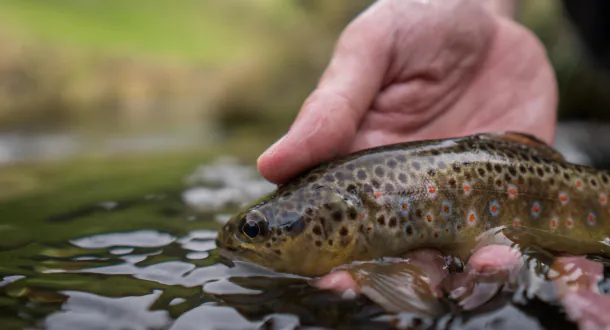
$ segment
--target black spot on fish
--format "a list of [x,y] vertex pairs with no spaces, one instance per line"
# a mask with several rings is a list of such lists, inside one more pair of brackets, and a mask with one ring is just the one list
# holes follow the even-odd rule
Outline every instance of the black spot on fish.
[[271,246],[271,243],[267,242],[265,245],[266,248],[271,248],[272,244]]
[[421,218],[423,215],[423,211],[421,209],[417,209],[415,213],[416,215],[416,217]]
[[397,218],[393,216],[392,216],[389,221],[389,227],[392,228],[396,227],[397,223]]
[[335,172],[335,177],[337,181],[342,181],[344,178],[344,176],[342,172],[337,172],[336,174]]
[[385,173],[384,169],[380,166],[379,166],[377,167],[376,167],[374,171],[375,175],[381,178],[383,177]]
[[559,166],[558,168],[556,165],[552,165],[553,172],[556,174],[559,174],[560,172]]
[[538,164],[541,163],[541,159],[537,156],[535,156],[535,155],[531,157],[531,159],[533,162]]
[[606,174],[602,174],[602,176],[601,177],[604,184],[608,184],[610,181],[610,180]]
[[453,178],[452,177],[449,181],[449,185],[453,188],[456,188],[457,184],[456,180]]
[[362,170],[358,170],[357,173],[357,178],[360,180],[366,180],[367,176],[365,172]]
[[549,184],[553,186],[553,184],[554,186],[556,182],[554,178],[551,177],[549,180]]
[[502,180],[498,179],[495,181],[495,183],[498,188],[502,187]]
[[371,185],[372,184],[374,188],[379,189],[380,187],[380,182],[374,179],[371,181]]
[[494,169],[498,174],[502,173],[502,169],[501,165],[497,164],[494,165]]
[[276,249],[277,250],[273,250],[274,253],[279,256],[280,255],[282,254],[281,251]]
[[331,214],[332,219],[337,222],[339,222],[343,220],[343,214],[341,210],[337,210]]
[[515,167],[514,166],[510,166],[508,169],[509,174],[514,177],[515,176],[517,175],[517,171]]
[[446,164],[442,161],[439,161],[437,164],[437,168],[440,169],[444,169],[446,168]]
[[583,174],[584,172],[583,168],[581,167],[576,167],[575,169],[579,174]]
[[564,173],[563,176],[565,180],[569,181],[570,179],[570,175],[568,173]]
[[486,169],[480,168],[477,169],[478,174],[482,177],[484,177],[486,173],[485,170]]
[[358,212],[355,207],[350,207],[347,212],[349,220],[356,220],[358,216]]
[[486,168],[488,172],[491,172],[492,170],[492,164],[490,163],[486,163]]
[[544,175],[543,169],[539,167],[536,170],[539,177],[543,177]]
[[373,188],[369,184],[365,184],[363,187],[363,191],[367,194],[371,194],[373,192]]
[[377,222],[381,225],[385,225],[385,217],[384,215],[380,215],[377,219]]
[[321,247],[322,246],[322,242],[320,241],[315,241],[315,245],[318,247]]
[[352,163],[348,163],[346,166],[347,169],[351,171],[353,171],[355,169],[355,165]]
[[504,177],[505,181],[510,182],[512,180],[512,176],[510,174],[506,173],[505,173]]
[[392,184],[388,183],[386,183],[385,188],[385,192],[393,192],[394,190],[394,186]]
[[324,176],[324,179],[329,182],[333,182],[335,181],[335,177],[329,174],[328,174]]
[[332,246],[333,244],[333,240],[331,239],[330,238],[327,242],[329,246]]
[[399,173],[398,178],[400,182],[405,183],[407,182],[407,178],[405,174],[403,173]]
[[432,177],[436,175],[436,171],[432,169],[431,169],[427,171],[428,176],[431,176]]
[[429,152],[433,155],[438,155],[441,153],[437,150],[434,149]]
[[397,163],[394,159],[390,159],[389,161],[388,159],[387,166],[392,169],[396,168],[397,164]]
[[592,178],[590,181],[590,183],[592,186],[597,187],[598,185],[597,180],[596,180]]
[[534,167],[530,165],[529,167],[528,165],[528,170],[531,174],[535,174],[535,169]]
[[359,227],[359,232],[364,233],[365,233],[364,226],[362,223]]
[[551,172],[551,167],[547,165],[546,166],[545,164],[544,169],[547,174],[551,174],[552,170]]
[[421,167],[420,163],[415,161],[414,160],[411,164],[411,165],[415,170],[419,170]]
[[400,162],[405,162],[406,160],[406,156],[404,155],[397,155],[396,158],[397,161]]
[[349,184],[346,189],[349,194],[353,195],[357,195],[358,193],[357,187],[353,184]]
[[317,225],[313,228],[313,233],[317,235],[321,235],[322,233],[321,227]]
[[523,165],[519,165],[519,170],[521,174],[526,174],[527,170],[525,166]]
[[339,232],[340,235],[343,236],[347,236],[348,232],[349,233],[347,228],[345,227],[341,227],[340,231]]
[[454,164],[453,163],[452,168],[454,172],[455,173],[459,174],[461,171],[461,166],[460,168],[459,164]]
[[411,225],[407,225],[405,228],[405,233],[409,236],[411,236],[413,233],[413,229]]

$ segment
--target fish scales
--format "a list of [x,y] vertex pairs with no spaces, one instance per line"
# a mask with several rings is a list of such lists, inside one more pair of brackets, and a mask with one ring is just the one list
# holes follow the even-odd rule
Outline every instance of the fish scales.
[[483,134],[459,138],[405,143],[365,150],[317,167],[298,177],[229,221],[221,231],[218,240],[219,246],[236,256],[277,270],[309,276],[321,275],[340,265],[354,261],[399,256],[415,248],[432,247],[454,254],[461,249],[469,251],[482,233],[502,230],[505,235],[520,244],[531,243],[550,250],[574,253],[607,253],[610,228],[610,211],[607,199],[610,192],[610,176],[605,172],[565,162],[560,154],[531,136],[515,133]]

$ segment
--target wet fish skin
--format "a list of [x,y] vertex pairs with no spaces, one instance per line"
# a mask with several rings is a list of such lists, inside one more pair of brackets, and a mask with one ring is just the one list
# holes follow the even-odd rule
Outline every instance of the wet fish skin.
[[[533,244],[552,251],[583,254],[588,253],[609,254],[610,212],[608,198],[610,191],[610,174],[591,168],[567,163],[560,154],[534,137],[518,133],[490,133],[450,139],[409,142],[365,150],[319,166],[303,174],[232,218],[219,232],[218,246],[235,258],[251,261],[279,271],[308,276],[320,276],[337,266],[359,260],[368,260],[384,257],[398,257],[415,248],[431,247],[453,254],[459,250],[470,251],[482,233],[500,228],[507,237],[522,245]],[[244,226],[250,226],[248,232],[253,238],[244,233]]]

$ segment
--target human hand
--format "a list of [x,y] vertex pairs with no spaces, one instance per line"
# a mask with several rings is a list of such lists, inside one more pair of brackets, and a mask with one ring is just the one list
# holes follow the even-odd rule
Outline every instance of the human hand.
[[365,11],[346,28],[338,42],[332,59],[315,90],[306,100],[289,132],[258,159],[259,172],[270,181],[280,183],[321,162],[361,149],[406,141],[467,135],[482,132],[514,130],[533,134],[550,143],[554,135],[557,100],[557,90],[554,75],[542,45],[533,34],[518,24],[483,6],[484,1],[472,0],[380,0]]

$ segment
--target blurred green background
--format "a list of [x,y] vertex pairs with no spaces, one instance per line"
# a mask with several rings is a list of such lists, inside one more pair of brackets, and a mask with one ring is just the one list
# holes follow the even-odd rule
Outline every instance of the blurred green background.
[[[0,5],[0,198],[9,201],[61,195],[72,203],[92,201],[110,194],[104,187],[136,194],[170,182],[177,182],[200,162],[225,154],[237,155],[242,161],[253,162],[256,156],[285,131],[328,61],[334,42],[344,26],[372,2],[363,0],[208,0],[204,1],[186,0],[4,0]],[[535,32],[545,44],[558,76],[561,96],[560,113],[562,118],[608,118],[604,110],[610,102],[602,88],[605,82],[580,48],[558,0],[524,1],[518,9],[518,19]]]

